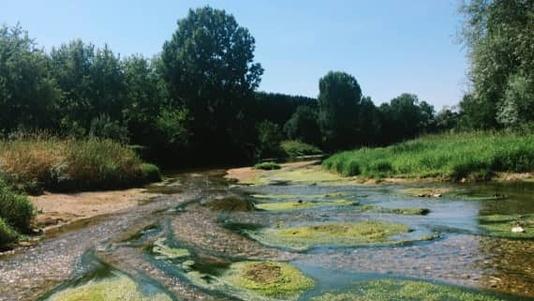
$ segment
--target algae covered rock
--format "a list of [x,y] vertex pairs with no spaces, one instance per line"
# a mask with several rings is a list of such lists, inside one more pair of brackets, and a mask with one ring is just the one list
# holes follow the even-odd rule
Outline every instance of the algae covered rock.
[[488,215],[479,217],[480,227],[486,235],[508,238],[534,238],[534,214],[528,214],[524,215]]
[[342,199],[320,201],[299,199],[300,200],[285,201],[279,202],[259,203],[254,206],[258,209],[268,211],[284,211],[313,208],[333,206],[348,206],[357,205],[359,202]]
[[446,194],[450,193],[452,189],[448,188],[409,188],[407,189],[403,189],[401,192],[408,195],[416,197],[425,198],[440,198]]
[[276,262],[266,261],[268,262],[258,261],[247,261],[232,264],[226,273],[222,276],[222,280],[235,287],[248,290],[263,296],[286,300],[296,298],[305,290],[313,287],[314,283],[312,279],[307,277],[295,267],[287,263]]
[[327,293],[317,297],[312,298],[313,301],[384,301],[388,300],[403,301],[485,301],[498,301],[503,299],[489,295],[455,287],[421,281],[399,280],[378,280],[354,284],[355,288],[346,292],[337,292]]
[[82,300],[99,301],[121,301],[125,300],[132,301],[170,301],[174,299],[162,292],[158,292],[152,287],[149,294],[142,291],[137,283],[129,277],[123,274],[116,273],[111,277],[98,280],[92,280],[82,285],[66,289],[56,293],[49,297],[47,300],[52,301],[78,301]]
[[266,245],[274,246],[298,250],[305,250],[317,246],[353,246],[371,244],[393,243],[397,242],[396,236],[408,233],[410,229],[407,225],[396,223],[380,221],[363,221],[355,223],[331,223],[285,228],[269,228],[245,232],[251,237]]

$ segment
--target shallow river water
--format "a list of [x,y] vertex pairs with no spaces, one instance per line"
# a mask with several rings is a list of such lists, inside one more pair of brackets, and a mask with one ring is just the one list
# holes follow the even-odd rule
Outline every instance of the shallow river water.
[[[223,179],[223,170],[180,173],[150,188],[165,194],[130,210],[99,218],[70,227],[43,240],[40,244],[0,256],[0,300],[87,300],[87,290],[108,290],[105,282],[118,289],[136,290],[127,300],[310,300],[322,295],[325,300],[351,300],[351,296],[340,297],[345,291],[368,296],[360,300],[450,300],[445,298],[384,297],[381,293],[367,291],[372,283],[387,284],[426,283],[476,296],[453,300],[534,300],[534,240],[532,235],[516,236],[491,231],[484,227],[484,217],[512,216],[527,232],[532,230],[529,219],[526,223],[520,218],[534,214],[534,184],[396,185],[341,185],[334,183],[301,183],[297,184],[245,186],[233,184]],[[297,293],[274,294],[234,283],[225,276],[231,268],[243,262],[283,262],[298,270],[310,282]],[[270,235],[279,229],[296,229],[300,227],[355,224],[368,222],[391,223],[404,226],[408,230],[379,241],[336,241],[336,237],[322,237],[317,241],[295,241],[286,238],[277,240]],[[438,197],[422,197],[410,192],[420,188],[449,191]],[[278,210],[260,210],[262,204],[281,204],[291,204]],[[422,214],[404,214],[402,208],[425,208]]]

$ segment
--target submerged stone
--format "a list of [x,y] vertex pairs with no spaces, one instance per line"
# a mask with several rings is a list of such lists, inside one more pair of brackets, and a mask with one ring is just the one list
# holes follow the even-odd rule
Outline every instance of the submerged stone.
[[449,188],[410,188],[408,189],[403,189],[401,192],[408,195],[416,197],[425,198],[440,198],[444,195],[450,192],[452,190]]
[[149,294],[142,291],[137,283],[129,277],[123,274],[115,273],[112,277],[99,280],[93,280],[79,286],[63,290],[50,296],[47,300],[52,301],[78,301],[82,300],[101,301],[120,301],[124,300],[135,301],[171,301],[173,298],[162,292],[154,292],[153,288]]
[[276,262],[266,261],[268,262],[258,261],[249,261],[245,262],[240,262],[232,264],[226,273],[220,278],[235,287],[252,291],[260,295],[281,299],[295,299],[305,290],[313,287],[314,283],[312,279],[307,277],[299,270],[295,267],[287,263]]
[[503,299],[489,295],[481,293],[450,286],[437,284],[421,281],[399,280],[378,280],[354,284],[355,288],[346,292],[337,292],[327,293],[317,297],[312,298],[313,301],[384,301],[388,300],[403,301],[428,301],[432,300],[463,301],[498,301]]
[[411,229],[406,225],[397,223],[378,221],[364,221],[355,223],[336,223],[284,228],[269,228],[245,232],[251,237],[266,245],[274,246],[298,250],[305,250],[317,246],[352,246],[373,244],[394,243],[402,242],[396,236],[409,233]]
[[388,214],[407,215],[427,215],[431,211],[427,208],[389,208],[371,205],[366,205],[361,207],[361,208],[363,212],[378,213]]
[[338,200],[324,201],[304,200],[288,201],[279,202],[261,203],[254,205],[257,209],[269,211],[283,211],[303,209],[332,206],[347,206],[358,205],[359,202],[342,199]]
[[534,214],[528,214],[524,215],[491,215],[479,217],[480,227],[487,235],[508,238],[534,238]]

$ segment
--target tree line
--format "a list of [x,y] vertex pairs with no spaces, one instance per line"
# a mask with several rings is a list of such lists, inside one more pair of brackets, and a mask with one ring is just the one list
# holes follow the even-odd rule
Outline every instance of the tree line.
[[[239,25],[233,16],[224,11],[207,7],[190,10],[186,17],[178,21],[176,31],[163,45],[161,53],[152,58],[135,55],[123,58],[106,46],[100,48],[79,39],[45,51],[19,26],[0,26],[0,131],[4,137],[12,137],[21,132],[45,130],[59,136],[77,137],[92,136],[112,139],[139,147],[144,155],[150,159],[170,164],[227,162],[256,160],[260,157],[276,156],[279,152],[279,141],[290,139],[317,145],[327,152],[363,146],[386,145],[428,133],[461,128],[482,128],[514,125],[525,120],[532,120],[532,51],[527,51],[534,43],[526,44],[524,40],[532,38],[532,6],[530,1],[474,1],[463,8],[468,17],[465,30],[472,53],[474,91],[461,102],[459,111],[446,109],[436,113],[431,105],[412,94],[403,94],[377,107],[370,97],[364,95],[357,81],[352,75],[342,72],[330,72],[319,80],[318,99],[257,91],[263,72],[262,66],[254,60],[255,40],[247,29]],[[491,75],[484,64],[505,49],[492,49],[493,31],[501,35],[512,35],[527,49],[507,53],[517,59],[503,59],[508,65],[494,69],[500,73]],[[500,85],[495,87],[489,80],[498,77]],[[509,71],[506,79],[501,78],[503,68]],[[519,16],[509,14],[508,9],[513,9]],[[519,6],[506,5],[501,3],[515,2]]]

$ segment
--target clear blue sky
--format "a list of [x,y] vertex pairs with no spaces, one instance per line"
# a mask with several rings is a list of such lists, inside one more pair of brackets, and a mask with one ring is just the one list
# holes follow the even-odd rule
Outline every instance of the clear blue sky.
[[359,82],[365,95],[370,95],[377,104],[387,101],[403,92],[410,92],[435,105],[438,110],[441,106],[456,104],[467,87],[466,76],[467,64],[464,51],[456,41],[456,33],[459,27],[460,18],[457,13],[458,0],[215,0],[211,1],[171,0],[2,0],[0,11],[0,24],[15,25],[18,21],[42,47],[47,49],[76,38],[102,45],[106,42],[114,50],[123,55],[138,53],[151,57],[159,52],[164,41],[168,39],[176,28],[176,21],[186,15],[189,9],[208,4],[216,8],[223,8],[234,15],[240,24],[248,28],[256,39],[256,57],[265,69],[260,90],[314,96],[318,95],[318,79],[330,70],[341,70],[353,74]]

